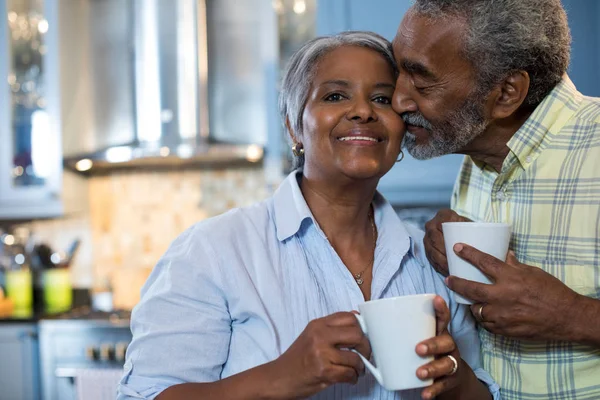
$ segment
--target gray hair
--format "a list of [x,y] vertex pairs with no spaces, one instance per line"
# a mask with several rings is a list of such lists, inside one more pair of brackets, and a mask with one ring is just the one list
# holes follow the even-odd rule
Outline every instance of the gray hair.
[[[389,63],[396,75],[398,71],[393,55],[391,43],[383,37],[375,33],[359,31],[347,31],[335,35],[318,37],[309,41],[293,54],[287,65],[282,81],[279,99],[279,112],[284,124],[289,118],[290,128],[297,137],[302,135],[302,118],[314,77],[316,73],[319,60],[325,55],[340,47],[347,46],[356,46],[371,49],[381,54]],[[302,167],[304,163],[304,157],[296,157],[294,168]]]
[[529,92],[523,104],[536,107],[561,80],[569,65],[571,38],[565,11],[559,0],[416,0],[411,11],[436,19],[441,19],[457,17],[465,18],[467,25],[463,50],[465,56],[475,68],[478,74],[479,93],[485,93],[512,73],[519,70],[526,71],[530,78]]

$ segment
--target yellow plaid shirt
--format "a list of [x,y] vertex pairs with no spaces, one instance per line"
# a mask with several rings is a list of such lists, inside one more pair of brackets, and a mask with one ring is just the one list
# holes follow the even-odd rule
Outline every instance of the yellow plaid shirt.
[[[453,194],[452,207],[458,213],[476,221],[501,222],[511,223],[513,228],[511,246],[520,262],[536,266],[553,275],[580,294],[600,300],[600,99],[582,96],[566,76],[539,106],[508,143],[510,151],[499,174],[488,166],[476,163],[469,157],[465,157]],[[600,349],[575,343],[559,342],[528,342],[506,338],[480,329],[484,367],[500,385],[503,399],[535,400],[550,399],[600,399]]]

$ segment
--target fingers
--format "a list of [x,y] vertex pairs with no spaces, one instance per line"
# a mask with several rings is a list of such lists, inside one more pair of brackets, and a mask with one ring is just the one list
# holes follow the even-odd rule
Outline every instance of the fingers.
[[456,345],[452,337],[447,333],[426,340],[421,342],[417,345],[416,350],[417,354],[423,357],[444,355],[452,352],[456,349]]
[[436,379],[451,375],[455,364],[453,362],[449,357],[445,356],[433,361],[420,367],[417,371],[417,375],[420,379],[424,380],[429,379]]
[[367,338],[364,334],[356,317],[354,312],[339,312],[309,323],[312,330],[317,330],[313,334],[316,339],[321,340],[330,345],[340,348],[354,348],[367,358],[371,356],[371,349],[370,344]]
[[488,254],[482,252],[472,247],[462,243],[458,243],[453,247],[456,254],[472,264],[492,280],[495,280],[506,264],[498,259]]
[[442,227],[442,223],[447,222],[465,222],[470,220],[449,209],[445,209],[438,212],[434,218],[425,224],[425,230],[426,232],[424,240],[425,251],[428,259],[434,268],[440,273],[445,276],[449,274],[448,267],[447,257],[443,235]]
[[321,319],[326,325],[330,327],[351,326],[355,326],[361,328],[355,315],[359,312],[336,312],[338,313],[331,314],[325,317],[321,318]]
[[472,305],[471,304],[470,309],[472,314],[476,321],[480,323],[490,323],[494,321],[493,312],[493,305],[488,304],[484,303],[476,303]]
[[433,303],[436,316],[436,334],[439,335],[446,330],[448,325],[450,321],[450,312],[448,307],[444,299],[440,296],[436,296]]
[[458,385],[459,381],[454,376],[450,376],[435,381],[433,384],[424,389],[421,393],[422,399],[432,399],[439,395],[452,389]]
[[352,368],[355,372],[357,377],[364,375],[365,369],[364,364],[360,358],[357,354],[351,351],[347,350],[338,350],[332,360],[332,364],[339,366]]
[[518,265],[520,264],[515,254],[512,250],[510,250],[507,255],[506,263],[512,265]]
[[490,290],[493,285],[485,284],[459,278],[455,276],[450,276],[446,278],[446,285],[453,291],[471,300],[475,303],[489,303],[492,297]]
[[324,366],[322,371],[320,371],[319,376],[321,376],[323,380],[326,384],[323,389],[330,385],[338,383],[343,383],[356,384],[360,376],[358,372],[353,368],[349,366],[337,365],[332,363]]
[[436,270],[446,277],[449,273],[447,258],[444,247],[438,248],[436,244],[432,241],[428,240],[428,237],[426,236],[424,241],[424,245],[426,254],[429,261]]

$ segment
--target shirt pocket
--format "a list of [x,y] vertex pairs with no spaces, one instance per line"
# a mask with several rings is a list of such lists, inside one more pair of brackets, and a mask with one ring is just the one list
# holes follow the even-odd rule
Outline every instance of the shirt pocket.
[[587,297],[600,298],[600,266],[589,265],[570,260],[561,261],[559,260],[542,260],[530,259],[523,261],[526,264],[536,266],[551,274],[562,281],[564,284],[576,292]]

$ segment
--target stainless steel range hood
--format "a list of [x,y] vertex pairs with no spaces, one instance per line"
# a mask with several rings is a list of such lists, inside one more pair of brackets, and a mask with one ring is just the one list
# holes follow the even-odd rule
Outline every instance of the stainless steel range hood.
[[[273,42],[261,43],[271,17],[264,14],[274,11],[231,0],[89,0],[63,2],[61,13],[61,45],[65,37],[64,57],[88,57],[89,71],[78,78],[78,82],[88,81],[91,95],[91,122],[87,128],[67,138],[64,163],[66,167],[85,174],[105,173],[114,169],[149,167],[194,166],[261,162],[266,139],[265,122],[267,115],[261,61],[262,55],[274,53],[260,48]],[[69,48],[69,43],[79,47],[75,50]],[[80,90],[79,85],[73,84],[74,90]],[[88,44],[82,51],[81,42]],[[68,114],[67,118],[79,118]]]

